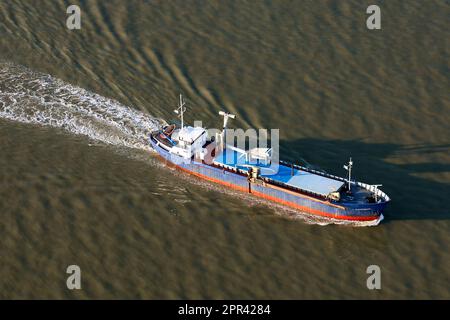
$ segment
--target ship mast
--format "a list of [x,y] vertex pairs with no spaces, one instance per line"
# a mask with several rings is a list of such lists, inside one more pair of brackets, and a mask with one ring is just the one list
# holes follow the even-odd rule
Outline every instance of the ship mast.
[[348,172],[348,190],[351,191],[351,172],[353,164],[351,156],[350,159],[347,165],[344,165],[344,170],[345,168]]
[[235,119],[236,116],[233,114],[222,111],[219,111],[219,115],[223,116],[224,120],[223,121],[223,130],[221,136],[222,147],[224,144],[225,134],[226,132],[228,120],[229,118],[234,119]]
[[378,187],[380,187],[383,185],[381,184],[376,184],[371,186],[374,187],[374,197],[376,203],[378,200],[377,195],[378,191]]
[[224,117],[223,126],[223,132],[221,133],[225,134],[225,131],[227,126],[228,120],[229,118],[234,119],[235,117],[235,115],[222,111],[219,111],[219,115],[220,115]]
[[183,99],[182,94],[180,94],[180,97],[178,109],[174,110],[175,113],[178,114],[181,120],[181,130],[184,126],[184,112],[186,111],[185,102]]

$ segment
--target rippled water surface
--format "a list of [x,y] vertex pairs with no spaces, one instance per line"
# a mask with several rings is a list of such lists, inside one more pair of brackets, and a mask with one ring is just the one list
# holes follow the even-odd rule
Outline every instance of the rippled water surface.
[[[367,5],[359,1],[118,1],[74,1],[82,10],[82,30],[69,31],[65,25],[67,1],[20,1],[4,0],[0,2],[0,169],[1,257],[0,298],[273,298],[284,299],[325,298],[450,298],[450,211],[446,205],[450,181],[450,131],[448,18],[450,7],[447,1],[382,1],[382,30],[368,31],[365,24]],[[292,211],[192,178],[165,166],[147,144],[148,133],[164,121],[174,120],[173,111],[180,91],[187,97],[189,110],[186,121],[202,120],[205,126],[220,127],[217,111],[225,109],[238,115],[231,125],[243,128],[279,128],[283,159],[309,162],[336,174],[345,175],[342,165],[350,156],[354,157],[356,179],[373,184],[380,183],[392,199],[382,224],[376,227],[331,226]],[[378,264],[382,271],[382,289],[374,292],[366,289],[366,266]],[[66,268],[73,263],[82,269],[82,291],[69,291],[66,287]]]

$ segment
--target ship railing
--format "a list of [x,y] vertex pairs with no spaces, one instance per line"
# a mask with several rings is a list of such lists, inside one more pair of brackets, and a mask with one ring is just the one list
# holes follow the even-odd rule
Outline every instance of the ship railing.
[[232,172],[241,174],[246,175],[247,175],[247,172],[244,170],[231,166],[220,163],[213,163],[213,166],[221,169],[225,169]]
[[371,185],[364,183],[360,182],[356,182],[356,186],[357,185],[375,194],[376,194],[376,196],[384,200],[385,201],[389,201],[390,199],[388,195],[381,190],[376,186],[375,185]]
[[[290,167],[308,172],[314,173],[322,176],[334,179],[339,181],[348,182],[348,180],[342,177],[336,176],[325,172],[312,169],[308,168],[281,160],[280,159],[279,163]],[[373,193],[378,197],[384,200],[385,201],[389,201],[390,199],[388,195],[381,190],[376,187],[378,186],[370,185],[365,183],[353,181],[349,183],[356,185],[357,185]]]
[[313,173],[322,176],[327,177],[340,181],[346,182],[347,180],[341,177],[330,174],[324,171],[317,170],[309,168],[291,163],[281,160],[280,159],[279,163],[285,165],[289,167],[293,167],[293,168],[307,172]]

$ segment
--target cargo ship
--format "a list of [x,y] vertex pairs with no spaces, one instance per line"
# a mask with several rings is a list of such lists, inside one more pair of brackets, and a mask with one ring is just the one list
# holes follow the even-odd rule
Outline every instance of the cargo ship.
[[179,106],[175,111],[180,118],[181,122],[180,128],[175,124],[166,124],[151,133],[150,142],[155,151],[169,164],[200,178],[216,183],[295,209],[303,214],[319,218],[329,223],[356,222],[366,225],[377,225],[383,218],[383,211],[390,200],[389,196],[379,189],[380,185],[372,185],[356,181],[351,176],[353,164],[351,159],[344,167],[348,174],[345,178],[330,174],[324,171],[305,166],[274,159],[272,149],[259,147],[246,149],[239,148],[225,141],[228,120],[236,116],[222,111],[218,113],[223,117],[223,127],[220,133],[209,136],[207,130],[200,126],[184,126],[185,102],[180,94]]

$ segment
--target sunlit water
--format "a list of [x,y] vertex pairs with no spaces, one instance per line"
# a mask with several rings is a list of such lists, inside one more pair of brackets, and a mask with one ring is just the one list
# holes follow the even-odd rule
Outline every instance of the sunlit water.
[[[440,1],[414,2],[391,1],[382,4],[383,31],[368,31],[365,27],[365,6],[358,1],[302,1],[294,4],[286,2],[206,2],[198,6],[188,2],[104,1],[80,1],[83,14],[82,30],[68,31],[65,27],[65,2],[3,1],[0,5],[0,168],[1,255],[0,298],[450,298],[449,211],[445,205],[450,178],[448,78],[446,35],[448,4]],[[392,199],[381,224],[370,229],[331,225],[288,209],[189,176],[167,167],[148,146],[148,134],[165,120],[171,121],[179,92],[188,97],[187,121],[200,120],[209,128],[221,125],[216,112],[224,109],[238,115],[232,127],[280,128],[282,158],[299,162],[306,160],[336,174],[343,175],[342,165],[351,155],[355,162],[355,177],[369,183],[380,183]],[[82,267],[82,291],[67,291],[65,270],[71,263]],[[382,269],[382,291],[371,291],[366,288],[367,266],[377,263]]]

